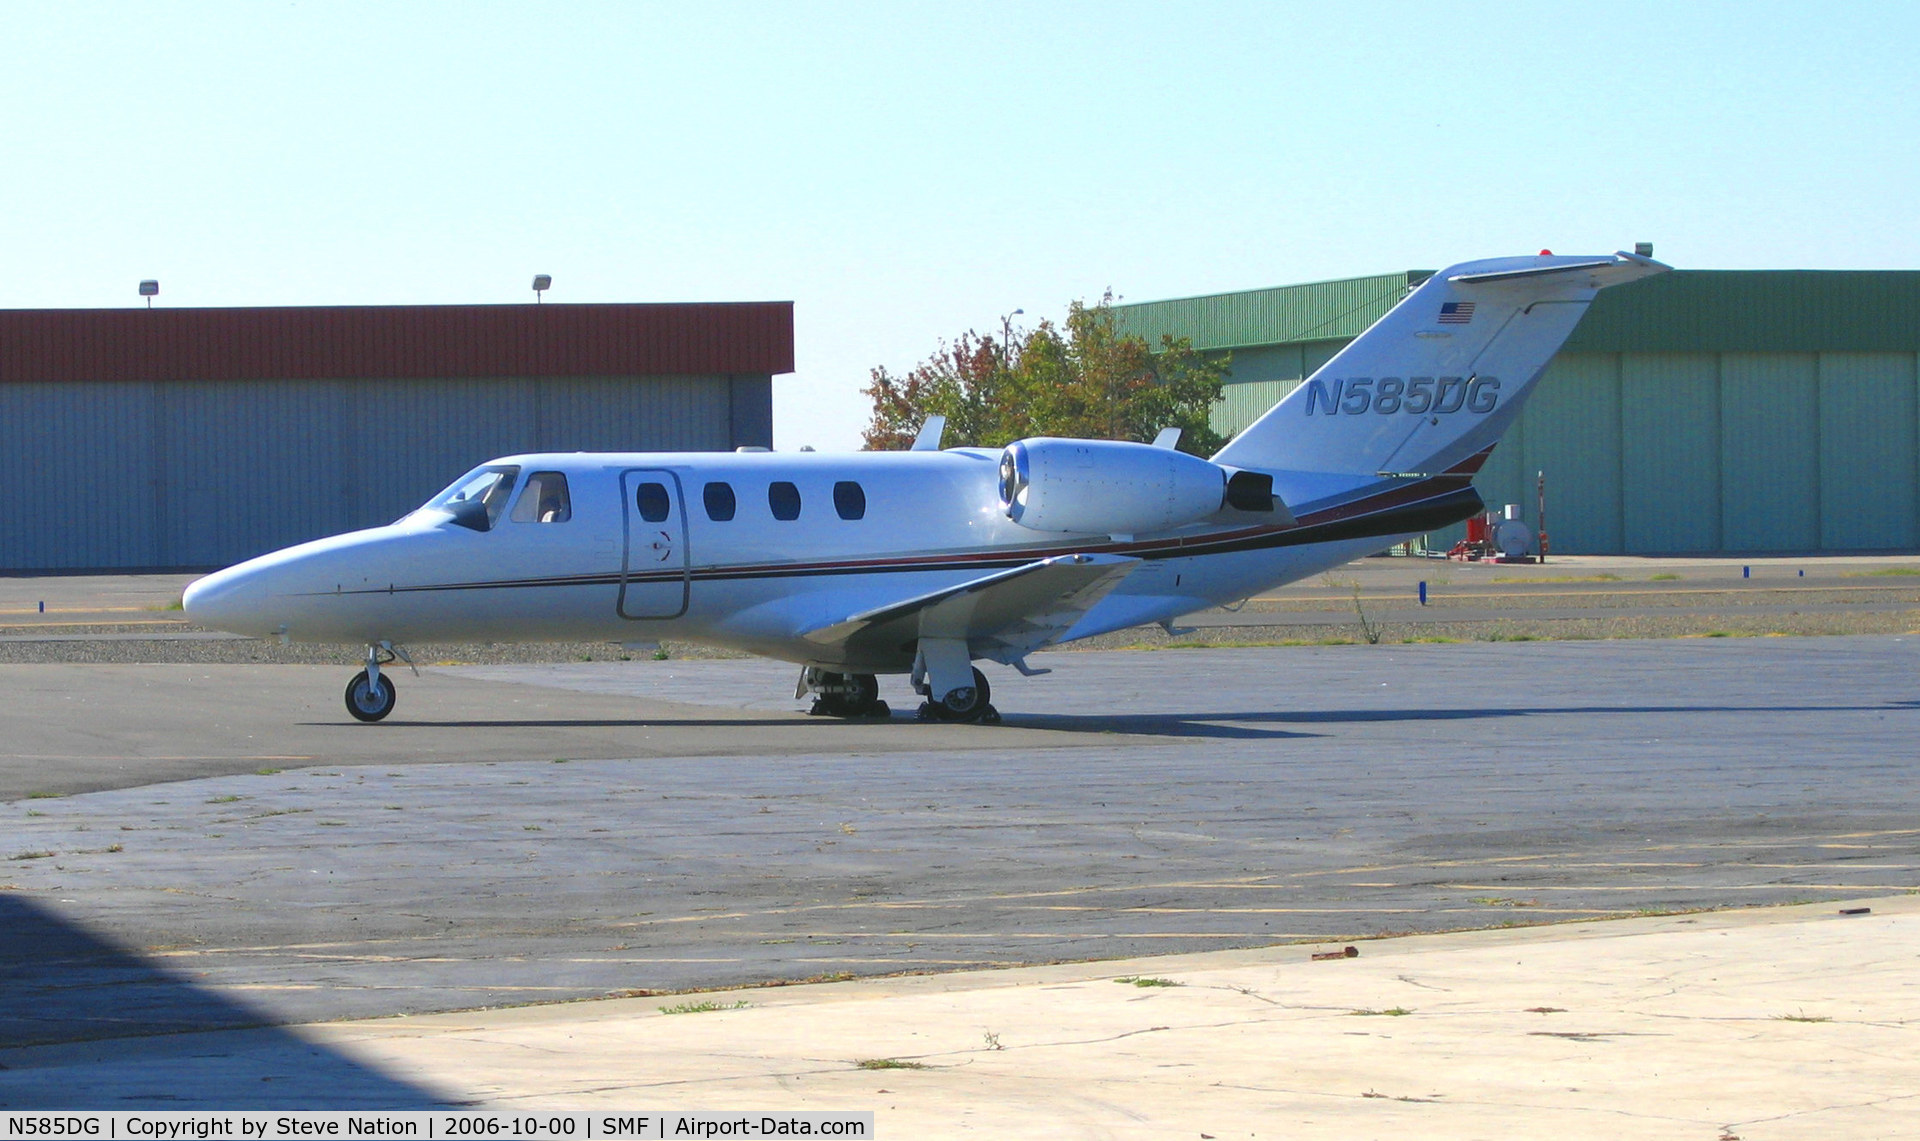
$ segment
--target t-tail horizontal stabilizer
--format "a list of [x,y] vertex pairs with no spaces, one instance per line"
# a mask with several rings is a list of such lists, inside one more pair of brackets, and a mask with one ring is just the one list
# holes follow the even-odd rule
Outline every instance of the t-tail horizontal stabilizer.
[[1212,458],[1216,464],[1255,470],[1363,475],[1443,472],[1495,444],[1517,415],[1526,395],[1601,289],[1665,272],[1671,267],[1634,254],[1619,253],[1608,257],[1519,257],[1462,263],[1435,274]]
[[837,652],[828,659],[859,662],[910,653],[919,638],[965,639],[973,656],[1011,663],[1060,637],[1140,563],[1140,559],[1100,554],[1075,554],[1037,561],[864,612],[803,634],[808,641]]

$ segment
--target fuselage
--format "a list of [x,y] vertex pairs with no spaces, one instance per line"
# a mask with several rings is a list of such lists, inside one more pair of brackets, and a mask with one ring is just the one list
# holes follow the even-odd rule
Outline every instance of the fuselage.
[[[998,451],[955,449],[888,453],[552,453],[509,456],[483,465],[424,506],[393,523],[310,542],[255,558],[197,581],[185,596],[187,614],[201,624],[256,636],[329,643],[584,640],[631,642],[684,639],[825,667],[876,673],[907,671],[915,650],[822,646],[801,636],[887,601],[914,597],[1054,556],[1097,552],[1141,560],[1122,582],[1077,620],[1061,641],[1176,617],[1306,576],[1470,513],[1479,505],[1463,474],[1413,489],[1389,480],[1318,497],[1317,509],[1283,523],[1234,513],[1151,535],[1040,533],[1011,520],[1001,499]],[[1275,492],[1314,500],[1316,489],[1286,487],[1283,475]]]

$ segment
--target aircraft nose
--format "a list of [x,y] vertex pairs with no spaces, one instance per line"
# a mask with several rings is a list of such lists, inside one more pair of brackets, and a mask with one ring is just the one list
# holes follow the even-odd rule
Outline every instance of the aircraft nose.
[[258,604],[262,600],[261,593],[241,568],[235,567],[206,576],[190,584],[183,595],[183,610],[190,621],[203,627],[235,633],[261,635],[256,628],[260,620]]

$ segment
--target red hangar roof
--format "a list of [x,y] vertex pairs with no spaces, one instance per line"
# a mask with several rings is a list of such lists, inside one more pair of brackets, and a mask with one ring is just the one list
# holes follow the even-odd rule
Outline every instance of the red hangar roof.
[[597,304],[48,310],[0,310],[0,382],[135,381],[541,377],[791,373],[794,361],[792,302],[676,304]]

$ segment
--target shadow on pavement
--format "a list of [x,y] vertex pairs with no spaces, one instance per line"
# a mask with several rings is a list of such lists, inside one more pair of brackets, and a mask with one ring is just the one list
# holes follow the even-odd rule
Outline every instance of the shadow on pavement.
[[91,932],[16,891],[0,894],[0,1107],[47,1109],[419,1109],[446,1106],[450,1099],[394,1078],[270,1023],[265,1014],[205,988]]
[[1271,710],[1182,714],[1073,715],[1069,714],[1005,714],[1005,724],[1019,728],[1085,733],[1111,732],[1120,734],[1235,739],[1309,737],[1317,734],[1262,726],[1491,719],[1533,716],[1618,714],[1636,717],[1656,714],[1829,713],[1841,711],[1865,712],[1912,707],[1920,702],[1890,702],[1855,706],[1821,705],[1705,705],[1522,707],[1386,709]]

